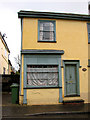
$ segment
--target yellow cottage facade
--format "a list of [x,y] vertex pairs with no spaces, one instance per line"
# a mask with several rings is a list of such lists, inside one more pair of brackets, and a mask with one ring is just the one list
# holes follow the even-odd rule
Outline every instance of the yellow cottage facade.
[[81,102],[88,103],[90,102],[88,98],[88,62],[88,34],[87,23],[89,23],[90,19],[90,17],[87,15],[68,14],[62,13],[44,12],[26,11],[21,11],[17,13],[20,19],[21,17],[21,63],[20,84],[20,96],[19,98],[20,104],[35,105],[57,104],[59,104],[71,102]]

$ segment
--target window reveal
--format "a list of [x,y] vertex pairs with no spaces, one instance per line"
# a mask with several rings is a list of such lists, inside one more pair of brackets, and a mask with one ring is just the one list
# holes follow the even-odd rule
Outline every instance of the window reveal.
[[27,84],[30,86],[58,86],[58,66],[54,65],[28,65],[27,68]]

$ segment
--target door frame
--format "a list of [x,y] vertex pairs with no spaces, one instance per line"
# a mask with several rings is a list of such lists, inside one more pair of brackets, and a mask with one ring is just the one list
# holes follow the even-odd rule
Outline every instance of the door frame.
[[[79,79],[79,71],[80,61],[78,60],[63,60],[64,72],[64,97],[71,97],[76,96],[80,96],[80,92]],[[65,65],[67,64],[71,64],[69,65],[73,64],[76,65],[76,69],[77,77],[76,75],[77,79],[77,84],[76,82],[77,86],[77,94],[75,95],[71,95],[73,96],[69,95],[71,96],[66,95],[66,84],[65,71]]]

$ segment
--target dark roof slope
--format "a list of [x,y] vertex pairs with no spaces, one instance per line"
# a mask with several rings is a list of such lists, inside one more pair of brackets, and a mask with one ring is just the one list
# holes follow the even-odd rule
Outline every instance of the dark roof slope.
[[4,38],[1,33],[0,31],[0,36],[3,43],[4,43],[5,47],[10,54],[10,51],[6,42]]
[[90,21],[90,16],[88,15],[76,14],[64,13],[60,13],[56,12],[58,13],[54,12],[45,12],[31,11],[24,11],[22,10],[18,12],[18,17],[21,18],[27,17],[34,18],[43,18],[56,19],[62,19],[75,20],[88,21]]

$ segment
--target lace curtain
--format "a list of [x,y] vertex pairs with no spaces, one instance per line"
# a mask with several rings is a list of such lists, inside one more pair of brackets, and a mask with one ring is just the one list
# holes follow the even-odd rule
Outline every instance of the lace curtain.
[[28,66],[27,69],[27,84],[31,86],[58,86],[58,67],[56,66],[47,66],[49,65],[45,66],[46,65],[42,66],[44,65],[40,66],[42,65],[38,66],[33,66],[35,67],[31,66]]

